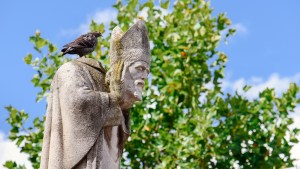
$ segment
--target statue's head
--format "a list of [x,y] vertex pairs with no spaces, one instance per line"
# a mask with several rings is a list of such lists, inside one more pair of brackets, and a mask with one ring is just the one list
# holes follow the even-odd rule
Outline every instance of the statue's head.
[[148,77],[150,66],[150,47],[149,43],[148,32],[145,24],[143,20],[138,20],[125,34],[118,26],[113,29],[110,48],[110,65],[112,69],[119,59],[124,60],[124,66],[122,74],[123,87],[123,91],[125,96],[125,100],[130,106],[133,102],[142,100],[142,92],[144,85],[145,81]]

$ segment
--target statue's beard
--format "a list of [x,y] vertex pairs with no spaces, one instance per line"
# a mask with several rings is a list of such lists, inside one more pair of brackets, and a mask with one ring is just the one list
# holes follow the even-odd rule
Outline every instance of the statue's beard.
[[138,101],[142,101],[142,93],[145,81],[144,83],[144,81],[139,79],[140,80],[135,80],[134,85],[135,87],[134,96],[137,102]]

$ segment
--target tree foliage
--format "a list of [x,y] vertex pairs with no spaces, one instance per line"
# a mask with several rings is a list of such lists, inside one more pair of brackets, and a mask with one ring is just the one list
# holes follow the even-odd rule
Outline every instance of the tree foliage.
[[[215,16],[209,2],[203,0],[195,1],[190,0],[178,1],[171,6],[169,1],[161,1],[159,5],[152,0],[140,4],[137,0],[129,0],[125,3],[118,1],[114,7],[118,12],[117,20],[111,22],[109,30],[112,30],[117,24],[125,31],[133,24],[136,18],[141,18],[145,20],[147,25],[151,42],[151,80],[146,87],[143,102],[135,105],[131,110],[131,121],[132,133],[125,147],[123,167],[140,168],[230,168],[237,165],[241,168],[280,168],[292,166],[293,160],[290,156],[290,151],[294,143],[298,142],[296,136],[300,129],[289,129],[293,121],[289,116],[299,102],[299,87],[292,83],[287,91],[278,97],[273,89],[268,88],[261,92],[256,99],[250,100],[238,92],[231,94],[224,94],[221,88],[227,58],[226,54],[217,50],[223,34],[225,39],[234,34],[234,30],[229,28],[231,21],[222,13]],[[33,44],[38,56],[33,59],[33,54],[28,54],[24,59],[25,63],[33,67],[37,72],[31,81],[40,91],[37,95],[37,101],[44,99],[47,95],[52,79],[58,67],[71,59],[61,56],[55,45],[41,37],[39,31],[29,39]],[[35,118],[32,127],[24,128],[24,123],[28,117],[28,113],[18,110],[11,106],[6,106],[11,115],[7,120],[12,127],[9,138],[14,141],[20,147],[22,152],[29,154],[33,167],[39,168],[44,119]],[[99,41],[96,51],[88,56],[98,60],[108,66],[109,35]],[[105,32],[104,24],[98,24],[92,21],[90,27],[91,31]],[[17,164],[10,161],[4,165],[8,168],[16,168]],[[139,16],[139,11],[146,11],[147,17]],[[243,92],[247,92],[250,86],[245,86]],[[48,51],[45,56],[41,51]]]

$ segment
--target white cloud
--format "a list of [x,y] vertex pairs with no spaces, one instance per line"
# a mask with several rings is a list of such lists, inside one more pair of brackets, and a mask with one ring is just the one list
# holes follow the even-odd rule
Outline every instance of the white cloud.
[[96,11],[93,15],[87,17],[87,18],[86,22],[79,25],[79,27],[75,28],[68,29],[64,29],[60,31],[60,36],[73,36],[87,33],[88,31],[89,33],[89,26],[91,22],[91,20],[93,20],[97,23],[105,23],[103,24],[107,27],[112,20],[116,20],[117,15],[117,11],[112,8],[108,8],[100,11]]
[[[280,77],[278,73],[273,73],[268,79],[264,81],[264,79],[259,77],[253,77],[248,80],[244,79],[246,78],[241,78],[237,80],[232,82],[233,81],[225,80],[223,83],[223,90],[232,92],[233,91],[237,91],[242,94],[251,99],[258,97],[260,91],[261,92],[267,88],[274,88],[277,94],[280,94],[287,90],[290,84],[290,83],[294,82],[299,83],[300,81],[300,72],[295,75],[290,77]],[[242,89],[246,85],[250,85],[252,86],[250,90],[248,92],[244,93]]]
[[18,163],[16,164],[25,165],[27,169],[32,169],[31,163],[28,160],[28,155],[21,153],[20,154],[20,150],[13,142],[6,138],[4,133],[0,131],[0,168],[2,168],[3,164],[5,164],[6,161],[11,160],[15,161]]

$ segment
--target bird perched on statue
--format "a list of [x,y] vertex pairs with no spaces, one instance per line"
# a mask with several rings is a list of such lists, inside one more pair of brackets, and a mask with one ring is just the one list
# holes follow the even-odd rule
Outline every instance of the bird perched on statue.
[[89,33],[82,35],[76,39],[74,41],[63,46],[63,49],[60,51],[64,53],[61,55],[70,54],[76,54],[80,56],[81,57],[90,53],[95,50],[95,49],[97,45],[97,38],[101,36],[102,36],[102,34],[98,32],[92,32],[90,33]]

